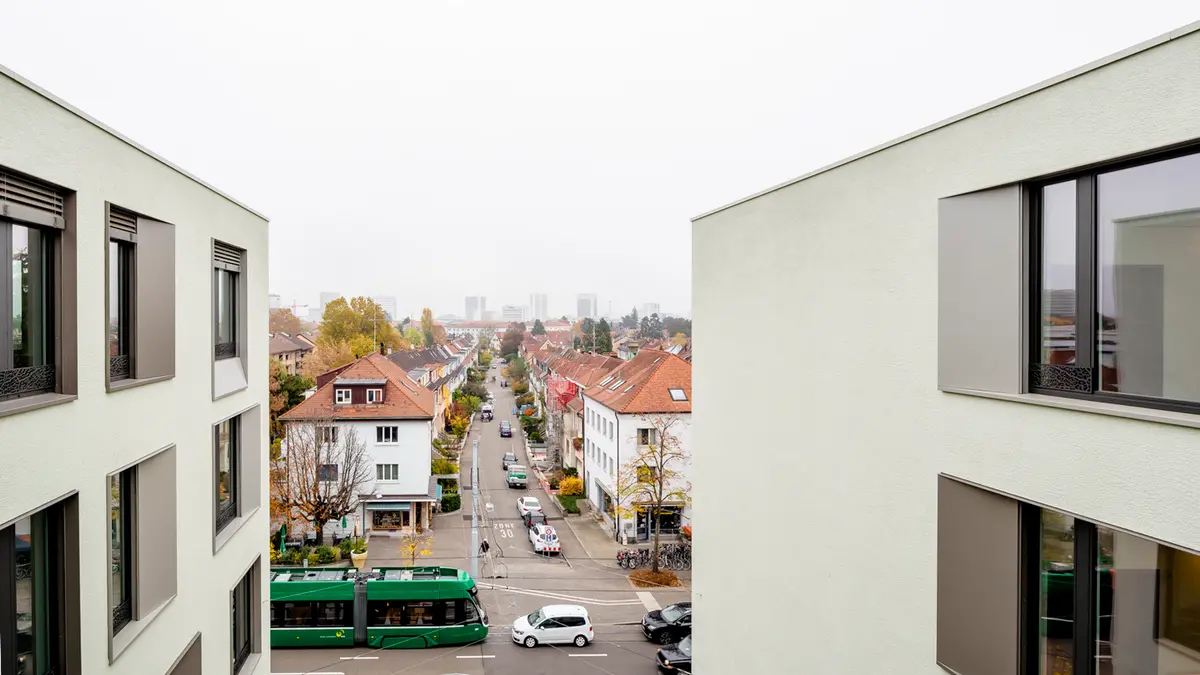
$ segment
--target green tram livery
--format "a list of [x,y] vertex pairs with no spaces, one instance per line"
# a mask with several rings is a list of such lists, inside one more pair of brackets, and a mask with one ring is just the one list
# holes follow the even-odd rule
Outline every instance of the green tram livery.
[[369,646],[375,648],[413,648],[465,644],[484,640],[488,635],[487,614],[478,597],[475,583],[465,571],[447,567],[413,567],[409,568],[377,568],[367,574],[351,568],[272,568],[270,584],[271,608],[271,644],[272,648]]

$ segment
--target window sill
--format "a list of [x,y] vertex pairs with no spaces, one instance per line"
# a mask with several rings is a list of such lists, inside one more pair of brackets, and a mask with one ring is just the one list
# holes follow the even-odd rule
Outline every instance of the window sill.
[[141,386],[174,379],[175,375],[167,375],[141,379],[127,378],[115,381],[110,381],[107,391],[112,393]]
[[140,619],[135,619],[126,624],[117,635],[110,637],[109,664],[114,663],[123,653],[174,599],[177,595],[173,595]]
[[76,400],[77,396],[73,394],[44,393],[0,402],[0,417],[22,413],[38,409],[70,402]]
[[223,548],[244,525],[256,515],[260,508],[256,506],[248,512],[233,519],[219,532],[214,535],[213,550],[214,555]]
[[1188,414],[1142,407],[1032,393],[1015,394],[951,388],[944,388],[942,392],[965,395],[1076,411],[1192,428],[1200,428],[1200,415]]
[[258,667],[262,661],[261,657],[261,653],[252,652],[234,675],[266,675],[266,673],[257,673]]

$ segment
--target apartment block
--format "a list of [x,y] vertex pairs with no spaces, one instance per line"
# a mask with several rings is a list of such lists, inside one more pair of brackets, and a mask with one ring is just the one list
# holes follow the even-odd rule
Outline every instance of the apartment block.
[[0,257],[12,263],[0,279],[0,444],[4,489],[0,491],[0,591],[0,675],[270,673],[267,634],[260,610],[266,595],[266,461],[268,293],[267,280],[267,219],[18,76],[0,68]]
[[[693,221],[695,352],[694,468],[695,658],[705,672],[770,672],[783,662],[797,672],[992,675],[1161,675],[1200,671],[1200,350],[1200,32],[1198,22],[698,217]],[[788,387],[771,368],[747,369],[733,387],[719,350],[743,341],[737,318],[771,314],[775,334],[804,337],[787,355]],[[788,582],[772,587],[772,602],[749,622],[722,620],[742,613],[764,583],[729,546],[753,541],[758,559],[784,561]],[[746,411],[747,392],[767,392],[781,425],[730,411]],[[732,459],[741,449],[753,449],[754,460]]]

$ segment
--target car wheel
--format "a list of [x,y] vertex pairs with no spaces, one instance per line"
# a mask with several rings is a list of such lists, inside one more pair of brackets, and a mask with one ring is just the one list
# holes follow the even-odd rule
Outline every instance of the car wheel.
[[663,645],[668,645],[673,643],[673,639],[670,633],[666,631],[661,631],[658,636],[658,642]]
[[578,635],[574,640],[574,645],[581,648],[586,646],[588,643],[586,636]]
[[532,636],[527,636],[523,642],[524,646],[528,648],[533,648],[537,646],[537,642],[536,638]]

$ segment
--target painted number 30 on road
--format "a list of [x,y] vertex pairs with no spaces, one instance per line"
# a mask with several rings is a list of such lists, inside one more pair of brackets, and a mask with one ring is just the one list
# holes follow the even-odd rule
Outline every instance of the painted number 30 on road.
[[497,533],[497,537],[502,538],[513,538],[514,535],[511,523],[495,523],[494,528]]

